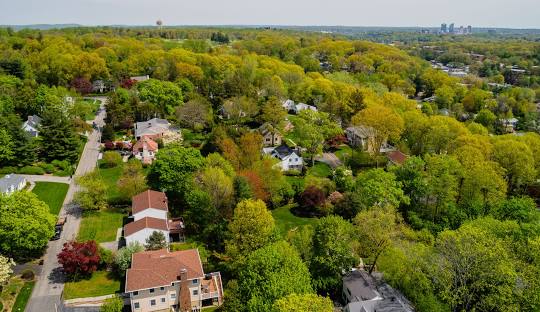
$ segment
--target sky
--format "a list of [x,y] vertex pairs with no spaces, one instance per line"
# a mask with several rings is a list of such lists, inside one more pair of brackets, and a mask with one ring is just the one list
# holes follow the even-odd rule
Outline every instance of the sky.
[[156,20],[161,19],[165,25],[327,25],[358,26],[403,26],[438,27],[443,22],[476,27],[524,28],[540,28],[540,0],[374,0],[189,0],[0,0],[0,24],[18,25],[25,24],[56,24],[73,23],[85,25],[154,25]]

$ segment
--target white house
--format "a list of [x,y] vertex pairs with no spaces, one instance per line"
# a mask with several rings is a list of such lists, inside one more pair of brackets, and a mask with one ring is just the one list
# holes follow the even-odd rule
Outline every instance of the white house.
[[27,183],[27,180],[22,176],[14,174],[9,174],[0,179],[0,193],[3,194],[9,195],[17,191],[24,189]]
[[270,155],[270,156],[280,160],[280,162],[275,165],[280,167],[282,171],[296,170],[301,171],[303,168],[304,163],[303,158],[298,155],[298,152],[292,149],[285,145],[281,145],[277,147],[271,147],[263,148],[263,154]]
[[150,79],[149,75],[145,75],[141,76],[136,76],[130,77],[130,80],[135,80],[133,81],[140,82],[145,81]]
[[301,103],[295,104],[295,102],[289,99],[285,101],[284,101],[282,105],[282,107],[288,111],[291,111],[295,113],[298,113],[303,110],[308,110],[317,111],[317,107],[303,103]]
[[158,144],[150,138],[146,136],[144,136],[133,145],[132,152],[133,156],[137,159],[142,161],[143,164],[151,164],[155,158],[156,154],[158,151]]
[[162,219],[150,217],[145,217],[139,220],[126,224],[124,227],[124,237],[127,245],[133,242],[137,242],[142,245],[146,244],[146,241],[155,231],[163,233],[167,243],[169,243],[169,233],[168,222],[166,219]]
[[41,124],[41,118],[36,115],[32,115],[27,117],[27,121],[23,122],[22,129],[26,132],[32,137],[38,137],[39,135],[39,128]]
[[287,99],[287,100],[283,102],[282,107],[288,111],[289,111],[295,110],[295,104],[293,100]]

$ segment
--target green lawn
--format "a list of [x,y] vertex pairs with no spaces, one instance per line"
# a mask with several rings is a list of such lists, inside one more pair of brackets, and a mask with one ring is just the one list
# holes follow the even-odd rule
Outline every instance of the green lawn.
[[24,283],[24,285],[17,296],[14,304],[12,308],[12,312],[23,312],[31,295],[35,282],[33,281],[29,281]]
[[335,155],[343,162],[345,162],[352,154],[352,148],[347,145],[342,145],[335,153]]
[[121,165],[116,167],[110,168],[100,168],[99,170],[100,174],[104,181],[107,186],[107,192],[109,202],[113,202],[117,200],[120,196],[117,186],[117,182],[119,179],[122,173],[123,166]]
[[123,212],[116,210],[110,209],[105,211],[93,212],[86,212],[83,216],[77,239],[80,241],[95,240],[97,243],[114,241],[116,238],[117,229],[122,227],[123,219],[125,215]]
[[286,205],[273,210],[272,214],[275,220],[277,228],[279,229],[280,233],[284,235],[291,229],[315,223],[317,219],[315,218],[304,218],[298,217],[292,214],[289,210],[295,205]]
[[94,297],[114,294],[120,292],[121,282],[115,277],[113,273],[104,271],[95,271],[90,279],[77,281],[78,282],[69,282],[65,284],[64,291],[64,298],[67,299]]
[[314,166],[308,169],[307,174],[315,176],[325,178],[323,177],[328,177],[332,174],[332,170],[330,166],[324,163],[320,162],[316,162]]
[[77,100],[76,102],[73,109],[74,109],[75,114],[85,120],[90,120],[94,119],[95,116],[98,109],[100,105],[100,101],[88,99]]
[[46,203],[49,207],[50,212],[57,216],[61,208],[68,189],[69,185],[64,183],[44,182],[37,182],[32,192],[36,194],[38,198]]

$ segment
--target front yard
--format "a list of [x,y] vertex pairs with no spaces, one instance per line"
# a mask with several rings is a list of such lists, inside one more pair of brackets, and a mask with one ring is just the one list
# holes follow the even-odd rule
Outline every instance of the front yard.
[[58,215],[69,187],[69,185],[64,183],[44,182],[37,182],[32,192],[37,195],[38,198],[46,203],[49,207],[50,212],[55,215]]
[[296,204],[289,204],[291,205],[286,205],[273,210],[272,209],[272,214],[274,218],[277,227],[282,235],[284,235],[290,230],[294,228],[301,227],[307,225],[313,225],[317,220],[317,218],[306,218],[298,217],[292,214],[290,210]]
[[33,280],[28,281],[23,279],[19,276],[14,276],[9,279],[7,284],[3,286],[2,290],[0,293],[0,307],[0,311],[20,311],[24,311],[29,298],[35,283]]
[[91,278],[73,282],[66,282],[64,289],[64,299],[69,300],[67,299],[94,297],[108,295],[121,292],[121,282],[112,272],[102,271],[97,271],[92,274]]
[[77,240],[80,241],[95,240],[97,243],[114,241],[116,239],[117,229],[123,226],[123,219],[126,214],[118,209],[108,209],[108,210],[93,212],[85,212],[82,219]]
[[120,194],[117,187],[117,183],[122,173],[123,167],[123,162],[122,165],[117,166],[112,168],[102,168],[98,169],[101,176],[103,180],[107,186],[107,196],[109,202],[115,202],[120,198]]

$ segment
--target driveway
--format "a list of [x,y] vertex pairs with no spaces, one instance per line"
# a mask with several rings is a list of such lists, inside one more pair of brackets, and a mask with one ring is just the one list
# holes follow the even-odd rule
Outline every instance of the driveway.
[[333,169],[342,165],[342,163],[340,159],[333,153],[323,153],[322,156],[318,156],[314,159],[317,161],[322,162],[327,164]]
[[[81,220],[81,209],[71,201],[79,188],[73,180],[69,179],[69,188],[59,215],[62,216],[69,216],[68,220],[64,226],[62,234],[60,239],[56,241],[50,241],[46,252],[43,258],[44,263],[25,311],[30,312],[56,311],[61,302],[61,296],[64,286],[65,278],[61,271],[59,264],[57,260],[57,255],[61,250],[64,243],[76,238],[79,228]],[[96,167],[99,151],[99,144],[101,137],[100,130],[94,130],[90,135],[82,153],[79,163],[75,172],[75,176],[81,176],[91,171]],[[102,109],[94,120],[100,129],[104,124],[105,111]],[[44,176],[38,176],[42,179],[51,179],[55,180],[60,177]],[[104,109],[105,97],[95,98],[101,101],[101,107]],[[30,176],[31,180],[38,177]],[[57,181],[47,180],[51,182]]]

